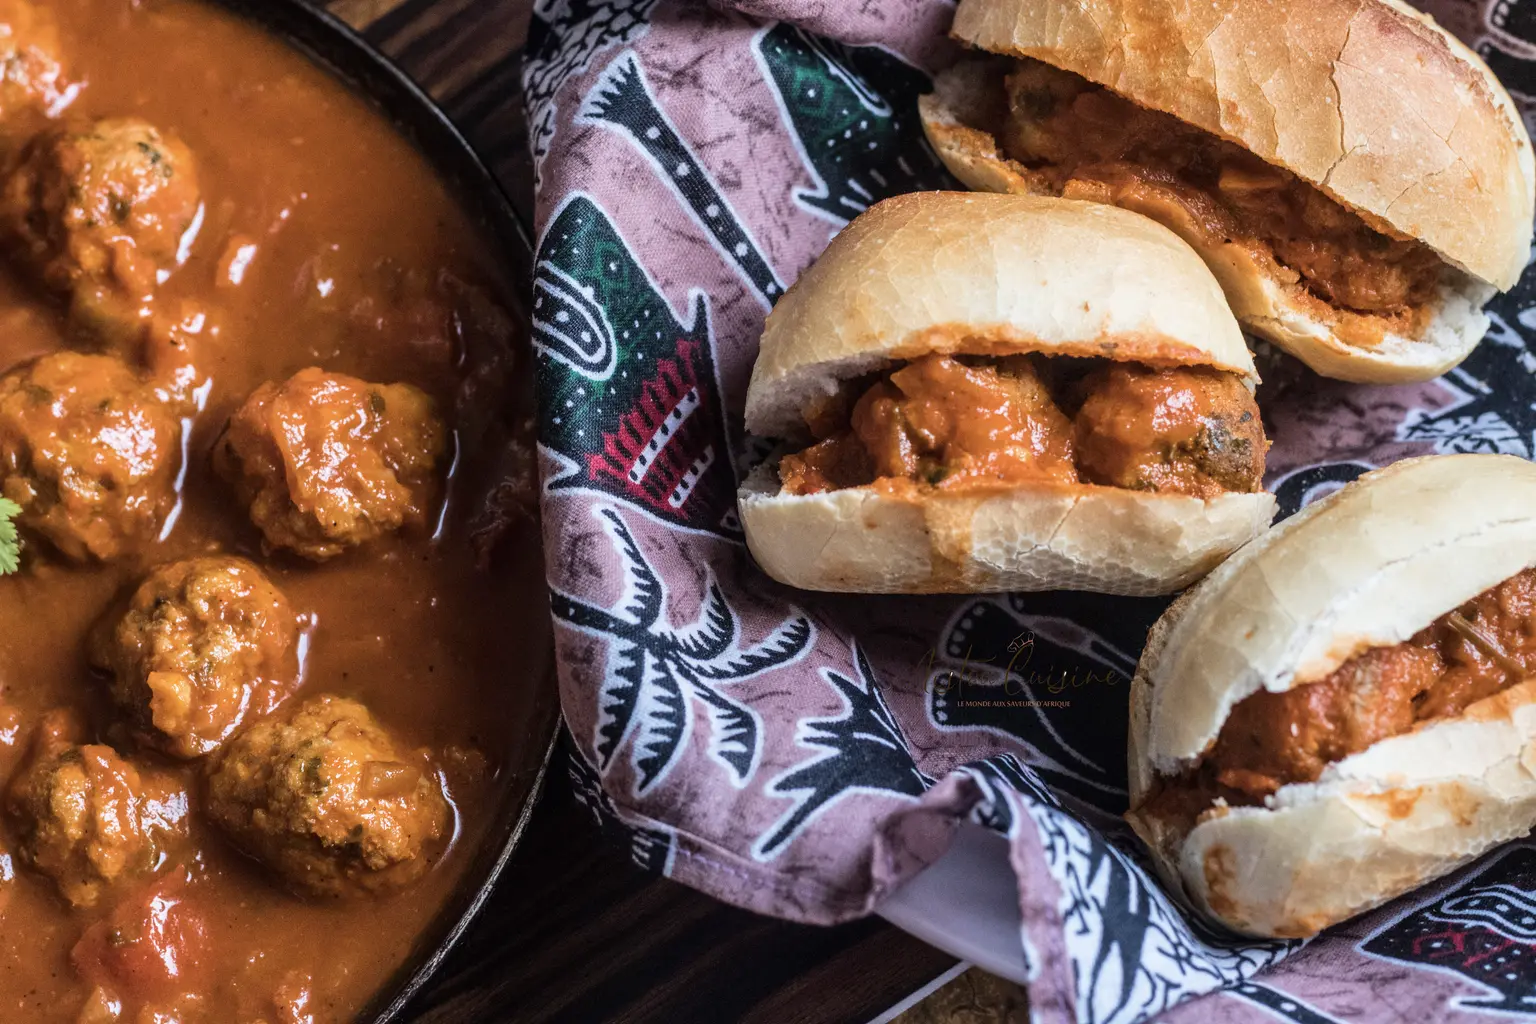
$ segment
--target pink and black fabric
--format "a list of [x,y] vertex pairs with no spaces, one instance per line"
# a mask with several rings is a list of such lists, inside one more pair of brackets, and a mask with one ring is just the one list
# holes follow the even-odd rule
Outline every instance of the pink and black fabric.
[[[1511,844],[1441,884],[1302,945],[1243,941],[1193,923],[1156,884],[1124,823],[1126,688],[1148,629],[1166,603],[1066,593],[944,598],[850,598],[794,592],[768,581],[748,559],[732,500],[737,482],[764,447],[743,433],[741,407],[764,316],[843,224],[883,196],[956,186],[923,140],[914,101],[954,52],[945,37],[954,4],[937,0],[541,0],[523,74],[538,180],[534,330],[541,411],[542,507],[563,704],[576,755],[569,767],[580,797],[640,864],[744,908],[799,921],[828,924],[862,915],[943,851],[957,822],[968,819],[1007,836],[1017,880],[1032,1011],[1043,1022],[1363,1021],[1536,1019],[1536,843]],[[1372,467],[1427,452],[1496,451],[1536,457],[1536,276],[1495,302],[1492,333],[1465,364],[1436,382],[1406,387],[1361,387],[1321,381],[1287,358],[1261,350],[1270,478],[1285,515]],[[1439,0],[1431,10],[1478,49],[1520,100],[1536,96],[1536,0]]]

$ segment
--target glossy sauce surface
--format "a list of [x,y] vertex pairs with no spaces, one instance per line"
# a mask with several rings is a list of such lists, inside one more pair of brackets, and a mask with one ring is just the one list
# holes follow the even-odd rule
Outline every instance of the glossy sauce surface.
[[[522,703],[507,690],[540,684],[546,611],[525,606],[508,573],[485,572],[471,538],[493,470],[476,462],[497,406],[508,323],[491,298],[504,288],[476,233],[425,163],[387,123],[320,70],[257,28],[208,6],[178,1],[48,0],[66,77],[82,86],[65,117],[137,117],[180,137],[195,161],[203,211],[185,261],[158,289],[155,310],[182,325],[197,374],[179,472],[178,503],[158,541],[124,560],[81,568],[32,544],[23,572],[0,585],[0,775],[9,778],[23,758],[28,737],[54,708],[72,709],[86,719],[92,739],[111,743],[136,764],[180,776],[190,794],[189,839],[128,898],[72,910],[51,883],[6,853],[0,861],[0,1020],[75,1021],[112,960],[120,921],[148,908],[137,928],[189,935],[175,981],[132,990],[133,965],[106,971],[127,1020],[336,1021],[349,1019],[399,967],[451,893],[487,825]],[[397,895],[364,901],[297,898],[226,841],[200,815],[201,767],[167,760],[124,737],[104,680],[86,661],[90,632],[154,565],[215,551],[258,561],[299,616],[300,696],[332,694],[361,700],[401,742],[429,750],[452,808],[451,841],[425,876]],[[444,467],[457,469],[422,530],[383,537],[322,564],[265,550],[245,510],[210,469],[210,451],[233,410],[258,386],[312,366],[379,382],[411,381],[431,395],[453,435]],[[83,342],[57,300],[0,266],[0,369]],[[0,851],[17,849],[10,823],[0,826]]]
[[1469,706],[1523,680],[1536,662],[1536,571],[1525,570],[1443,616],[1402,644],[1372,649],[1350,659],[1325,678],[1278,693],[1261,691],[1240,702],[1229,717],[1211,755],[1220,782],[1261,799],[1288,783],[1315,780],[1328,764],[1363,750],[1382,739],[1409,731],[1418,722],[1456,716]]
[[1182,775],[1160,779],[1143,803],[1153,815],[1192,824],[1220,799],[1233,806],[1260,805],[1284,786],[1317,781],[1328,766],[1426,723],[1460,715],[1473,705],[1527,681],[1536,665],[1536,570],[1527,568],[1448,612],[1402,643],[1371,648],[1354,655],[1326,676],[1279,692],[1260,690],[1237,703],[1210,750],[1200,762]]
[[1259,491],[1267,442],[1253,397],[1236,375],[1206,367],[1153,368],[1146,365],[1024,355],[990,359],[932,354],[900,366],[877,379],[850,382],[836,398],[807,415],[807,427],[822,441],[780,460],[780,477],[786,494],[808,494],[872,484],[894,494],[925,488],[951,492],[1042,482],[1065,486],[1089,484],[1210,498],[1228,492]]

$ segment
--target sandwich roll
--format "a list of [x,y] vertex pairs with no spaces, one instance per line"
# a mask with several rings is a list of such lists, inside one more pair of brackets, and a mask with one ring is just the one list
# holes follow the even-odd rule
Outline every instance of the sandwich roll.
[[1427,17],[1397,0],[1297,0],[1287,3],[1217,0],[1194,7],[1143,0],[960,0],[952,35],[981,52],[941,74],[920,108],[928,137],[952,172],[972,189],[1086,199],[1132,209],[1164,223],[1192,245],[1216,274],[1241,324],[1327,376],[1364,383],[1431,379],[1462,360],[1487,331],[1486,300],[1515,284],[1529,259],[1536,173],[1529,137],[1508,95],[1478,57]]
[[786,293],[768,318],[745,402],[748,432],[782,442],[782,452],[748,477],[738,497],[747,542],[758,563],[775,579],[806,590],[919,593],[1068,588],[1130,594],[1171,593],[1198,578],[1268,525],[1276,504],[1261,485],[1267,441],[1253,396],[1255,366],[1216,282],[1197,255],[1168,230],[1143,217],[1104,205],[1034,197],[969,193],[917,193],[880,202],[849,225]]
[[1508,455],[1448,455],[1408,460],[1366,475],[1277,526],[1238,552],[1175,603],[1153,628],[1131,687],[1129,821],[1150,848],[1164,880],[1207,915],[1244,934],[1303,938],[1441,876],[1536,824],[1536,464]]

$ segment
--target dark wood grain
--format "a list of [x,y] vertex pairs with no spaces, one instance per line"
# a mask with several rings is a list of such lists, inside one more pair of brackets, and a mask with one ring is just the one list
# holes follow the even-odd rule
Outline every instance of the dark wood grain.
[[419,1024],[486,1024],[505,1021],[574,1022],[622,1021],[669,1024],[732,1022],[862,1024],[949,969],[955,961],[875,919],[833,929],[795,926],[725,906],[677,884],[639,871],[619,850],[607,844],[572,797],[563,771],[556,771],[522,845],[483,915],[412,1010]]
[[520,51],[526,39],[532,0],[345,0],[331,5],[436,98],[496,174],[517,210],[531,226],[533,211],[532,168],[522,110]]
[[[490,903],[432,984],[419,995],[407,1017],[423,1024],[491,1024],[495,1022],[577,1022],[808,1024],[863,1024],[951,968],[954,960],[876,919],[831,929],[796,926],[733,909],[670,881],[645,874],[605,841],[570,793],[561,750],[525,839]],[[519,86],[520,60],[533,0],[339,0],[331,5],[434,95],[491,167],[524,219],[531,222],[533,196]]]

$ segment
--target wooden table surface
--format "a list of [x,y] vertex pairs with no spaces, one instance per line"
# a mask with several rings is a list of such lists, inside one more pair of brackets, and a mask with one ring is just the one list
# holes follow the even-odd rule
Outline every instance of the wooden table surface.
[[[572,798],[559,751],[551,779],[524,841],[491,901],[437,977],[415,1002],[407,1019],[427,1024],[487,1024],[505,1021],[634,1022],[726,1024],[730,1022],[864,1024],[953,967],[954,960],[876,919],[831,929],[790,925],[728,907],[681,886],[643,873],[599,835],[588,815]],[[518,210],[531,224],[532,190],[519,86],[520,60],[533,0],[330,0],[329,8],[353,24],[435,96],[498,175]]]

